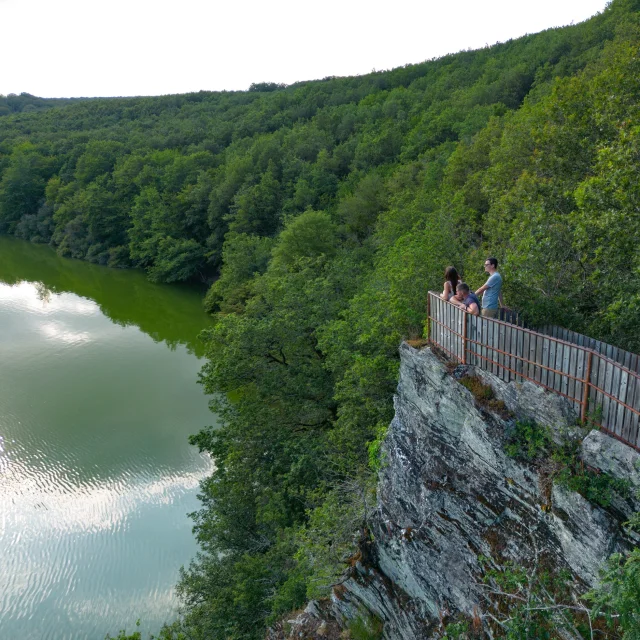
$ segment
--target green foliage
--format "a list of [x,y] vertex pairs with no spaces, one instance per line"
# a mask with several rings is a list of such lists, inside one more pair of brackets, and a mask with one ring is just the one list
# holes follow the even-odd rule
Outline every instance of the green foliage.
[[631,531],[640,532],[640,512],[635,512],[632,516],[628,521],[624,523],[625,528]]
[[468,622],[464,621],[459,622],[453,622],[446,625],[445,630],[445,634],[442,639],[453,640],[460,640],[468,638],[468,634],[470,630],[470,626]]
[[609,627],[622,633],[617,636],[625,640],[639,640],[640,632],[640,549],[636,548],[629,555],[615,554],[611,556],[601,576],[600,586],[588,594],[586,598],[592,602],[594,616],[604,615]]
[[[113,637],[108,634],[106,635],[105,640],[142,640],[142,636],[140,631],[136,631],[128,634],[125,630],[120,630],[117,636]],[[136,620],[136,627],[140,627],[140,620]]]
[[571,490],[579,493],[588,500],[603,507],[609,507],[616,495],[626,499],[630,494],[630,485],[628,481],[616,478],[604,472],[597,472],[586,467],[579,458],[579,444],[581,439],[578,434],[571,437],[567,434],[562,436],[563,442],[559,444],[553,440],[550,428],[539,425],[533,421],[517,421],[504,450],[508,455],[517,459],[544,465],[551,474],[550,480],[555,481]]
[[356,640],[380,640],[383,636],[383,621],[372,614],[366,615],[367,614],[356,617],[349,623],[348,628],[349,638]]
[[210,288],[205,298],[204,305],[209,312],[220,311],[227,313],[233,312],[240,313],[244,309],[244,305],[251,292],[251,283],[255,276],[260,275],[266,270],[271,254],[273,242],[270,238],[242,234],[228,233],[223,249],[223,264],[219,278]]
[[50,99],[40,98],[24,92],[18,94],[11,93],[6,96],[0,94],[0,116],[10,115],[16,113],[31,113],[45,110],[64,105],[86,100],[86,98],[58,98]]
[[385,453],[382,448],[387,432],[387,427],[384,425],[380,425],[377,433],[375,439],[367,443],[369,459],[369,466],[373,471],[378,472],[381,470],[385,463]]
[[592,626],[587,607],[581,604],[575,593],[575,582],[570,572],[554,567],[548,567],[547,557],[542,556],[533,559],[532,566],[526,567],[509,561],[486,571],[483,578],[493,608],[496,614],[491,620],[498,621],[498,627],[493,629],[499,637],[509,640],[546,640],[568,636],[576,638],[585,638],[592,637],[590,630]]
[[337,239],[336,229],[327,213],[308,210],[287,223],[283,231],[279,234],[277,242],[273,250],[273,262],[274,268],[280,267],[291,268],[300,259],[334,255],[336,251]]
[[532,421],[527,420],[523,421],[516,421],[514,431],[510,436],[509,441],[505,447],[505,451],[511,457],[531,461],[537,460],[545,455],[549,455],[550,449],[553,443],[549,427],[543,427]]

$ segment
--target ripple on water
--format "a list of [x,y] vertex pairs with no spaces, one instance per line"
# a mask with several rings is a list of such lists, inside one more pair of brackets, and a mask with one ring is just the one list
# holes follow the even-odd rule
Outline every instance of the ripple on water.
[[199,508],[196,496],[199,481],[211,471],[211,461],[187,445],[187,435],[212,422],[206,400],[195,382],[200,363],[182,347],[171,351],[134,327],[116,325],[102,315],[96,302],[67,293],[58,296],[26,282],[10,288],[0,283],[0,355],[3,363],[0,372],[0,640],[74,640],[99,637],[135,623],[137,618],[152,622],[154,630],[175,611],[175,586],[179,566],[188,562],[196,550],[187,513]]
[[[15,475],[20,475],[21,483],[9,485],[16,490],[3,491],[0,498],[3,556],[0,578],[0,609],[14,624],[35,619],[44,610],[68,610],[69,624],[74,625],[73,620],[103,620],[102,634],[113,629],[109,622],[115,610],[131,612],[129,620],[123,619],[120,624],[130,624],[144,611],[153,611],[159,618],[175,610],[174,584],[177,575],[167,582],[164,548],[154,543],[154,538],[164,519],[170,520],[197,507],[193,498],[199,482],[210,469],[208,464],[196,471],[176,473],[159,478],[147,475],[137,476],[131,472],[108,482],[90,479],[80,486],[59,480],[66,474],[59,464],[45,476],[29,474],[30,468],[23,463],[11,466]],[[133,602],[130,591],[123,602],[122,579],[134,588]],[[145,558],[146,573],[135,568],[141,558]],[[58,637],[54,634],[36,635],[47,631],[43,627],[33,637]],[[11,508],[17,501],[23,506],[19,511]],[[134,530],[135,536],[126,535]]]

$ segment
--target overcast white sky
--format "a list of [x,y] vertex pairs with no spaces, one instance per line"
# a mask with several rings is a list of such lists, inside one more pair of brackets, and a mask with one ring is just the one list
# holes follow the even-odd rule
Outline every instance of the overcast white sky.
[[110,0],[0,0],[0,32],[2,40],[3,60],[0,75],[0,94],[26,92],[45,97],[158,95],[202,90],[245,89],[253,82],[292,82],[334,75],[356,75],[418,62],[464,49],[481,47],[551,27],[582,21],[605,8],[605,0],[406,0],[329,0],[309,2],[302,0]]

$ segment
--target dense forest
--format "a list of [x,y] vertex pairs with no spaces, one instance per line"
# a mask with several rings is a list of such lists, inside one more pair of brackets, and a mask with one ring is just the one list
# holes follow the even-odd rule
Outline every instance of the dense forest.
[[88,98],[41,98],[24,92],[20,94],[9,94],[6,96],[0,94],[0,116],[4,116],[21,112],[26,113],[38,112],[84,100],[88,100]]
[[507,304],[525,311],[532,323],[543,318],[635,351],[640,350],[640,252],[640,189],[637,178],[640,155],[640,0],[615,0],[600,14],[584,23],[388,71],[284,86],[273,83],[254,84],[249,91],[84,101],[35,113],[22,112],[0,118],[0,232],[51,245],[62,255],[116,267],[142,267],[153,281],[213,281],[204,302],[217,321],[204,335],[208,359],[200,378],[224,424],[219,431],[204,429],[192,441],[215,458],[217,469],[201,488],[202,509],[194,517],[201,553],[183,573],[179,589],[185,611],[167,637],[261,639],[266,625],[313,597],[328,594],[365,523],[379,461],[378,446],[391,417],[399,340],[423,335],[427,289],[440,287],[445,266],[453,263],[473,286],[482,285],[485,256],[498,256]]

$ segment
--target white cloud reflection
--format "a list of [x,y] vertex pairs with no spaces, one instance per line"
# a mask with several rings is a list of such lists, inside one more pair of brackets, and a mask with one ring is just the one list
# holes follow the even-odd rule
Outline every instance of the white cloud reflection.
[[[24,465],[5,456],[0,456],[0,471],[3,477],[2,488],[0,492],[0,513],[5,515],[0,520],[0,540],[5,548],[12,546],[11,538],[15,544],[20,536],[48,538],[53,535],[92,534],[101,531],[117,532],[127,528],[127,521],[144,506],[172,504],[185,494],[194,492],[203,478],[213,470],[213,463],[208,456],[202,456],[202,464],[197,468],[150,479],[130,477],[114,478],[94,484],[72,485],[62,480],[62,472],[34,473]],[[22,505],[19,510],[15,508],[16,503]]]
[[85,331],[73,331],[65,329],[60,323],[47,323],[40,325],[39,330],[47,339],[61,342],[66,344],[73,345],[90,341],[91,337],[89,333]]
[[63,312],[83,316],[100,314],[100,309],[94,301],[80,297],[71,293],[55,293],[45,287],[40,283],[36,283],[24,281],[12,286],[0,283],[0,306],[5,306],[11,309],[27,310],[35,313],[47,315],[59,312]]

